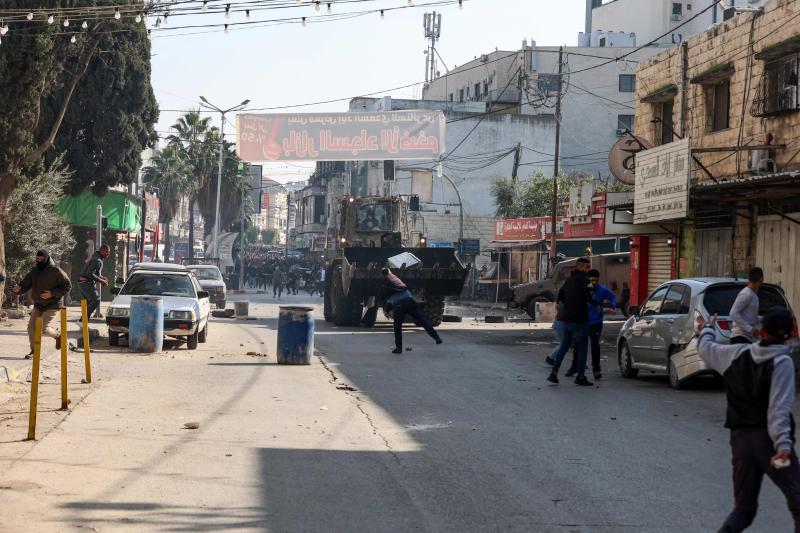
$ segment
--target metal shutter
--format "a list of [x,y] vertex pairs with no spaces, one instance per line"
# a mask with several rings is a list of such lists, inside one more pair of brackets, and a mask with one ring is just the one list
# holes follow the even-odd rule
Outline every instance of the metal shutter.
[[648,268],[648,295],[659,285],[670,280],[672,276],[672,247],[668,243],[669,235],[652,235],[649,239]]
[[732,277],[732,241],[733,231],[730,227],[725,229],[719,229],[697,230],[695,237],[695,256],[694,275],[698,277]]

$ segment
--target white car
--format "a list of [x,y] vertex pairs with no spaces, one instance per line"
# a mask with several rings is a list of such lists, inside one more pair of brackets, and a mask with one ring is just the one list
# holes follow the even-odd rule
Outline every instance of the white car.
[[208,326],[210,311],[209,293],[203,290],[194,274],[183,267],[164,269],[159,269],[152,264],[147,267],[134,270],[121,288],[115,287],[110,290],[116,295],[106,313],[106,321],[109,331],[109,344],[116,347],[119,343],[119,335],[128,335],[131,296],[161,296],[163,300],[164,320],[164,335],[186,341],[188,349],[196,349],[199,342],[206,342],[208,334]]
[[192,264],[185,267],[194,273],[203,289],[209,292],[211,303],[216,305],[218,309],[224,309],[226,305],[226,286],[219,268],[215,265],[199,264]]

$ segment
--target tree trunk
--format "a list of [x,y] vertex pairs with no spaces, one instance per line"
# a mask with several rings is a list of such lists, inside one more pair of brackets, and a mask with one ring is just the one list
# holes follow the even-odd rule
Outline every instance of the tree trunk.
[[171,219],[165,221],[164,226],[165,226],[164,245],[164,261],[168,263],[172,252],[172,242],[170,234]]
[[[5,237],[4,231],[5,229],[5,218],[7,210],[8,201],[8,197],[0,191],[0,274],[6,275]],[[0,282],[0,307],[1,309],[5,302],[5,292],[6,282]]]
[[194,205],[195,201],[194,196],[191,196],[189,206],[189,258],[194,260],[194,249],[193,251],[194,243]]

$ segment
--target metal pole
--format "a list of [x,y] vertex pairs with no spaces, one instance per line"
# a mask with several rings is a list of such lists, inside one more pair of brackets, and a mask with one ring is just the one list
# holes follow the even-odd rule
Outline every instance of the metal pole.
[[218,170],[218,177],[216,189],[215,222],[213,228],[213,238],[212,238],[214,253],[214,257],[219,258],[218,240],[220,221],[220,197],[223,166],[224,136],[225,113],[221,111],[220,144]]
[[142,226],[141,233],[141,240],[139,254],[139,262],[144,262],[144,252],[146,233],[146,217],[147,213],[146,204],[146,192],[144,186],[142,186],[142,197],[141,222]]
[[[102,205],[96,205],[96,227],[95,252],[99,251],[99,250],[102,245],[103,238],[102,234],[103,226],[102,222],[103,218],[103,210]],[[98,282],[96,285],[97,290],[101,300],[102,300],[102,284]],[[94,318],[102,318],[99,305],[94,314]]]
[[556,221],[558,214],[558,181],[560,157],[560,142],[561,116],[562,88],[563,60],[563,47],[560,47],[558,59],[559,65],[557,88],[557,96],[555,112],[556,123],[555,142],[555,154],[553,184],[552,212],[551,229],[551,255],[554,260],[558,252],[557,251]]

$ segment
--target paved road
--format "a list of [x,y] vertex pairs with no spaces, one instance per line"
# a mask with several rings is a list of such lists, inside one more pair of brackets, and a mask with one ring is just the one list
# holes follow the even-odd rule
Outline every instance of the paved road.
[[[139,356],[99,347],[95,371],[100,385],[55,429],[19,459],[0,463],[0,496],[4,500],[1,531],[100,530],[247,531],[714,531],[729,509],[731,497],[727,435],[722,425],[724,397],[718,386],[704,382],[687,391],[672,391],[661,376],[623,381],[607,361],[604,379],[592,388],[578,388],[565,379],[559,387],[546,384],[550,332],[519,323],[493,325],[469,320],[443,327],[444,344],[436,347],[422,331],[408,330],[404,354],[391,355],[392,333],[386,322],[371,330],[332,328],[318,321],[316,344],[321,356],[309,368],[274,365],[276,307],[270,297],[251,296],[251,313],[263,319],[251,322],[220,320],[212,325],[210,342],[193,353],[182,348],[155,356]],[[754,531],[791,531],[790,517],[778,492],[766,482]],[[291,296],[287,302],[319,304],[319,300]],[[180,429],[187,420],[201,422],[198,431]],[[246,351],[269,352],[268,358],[246,356]]]

